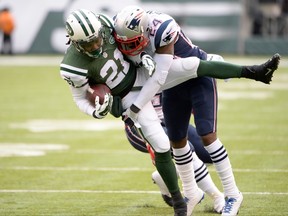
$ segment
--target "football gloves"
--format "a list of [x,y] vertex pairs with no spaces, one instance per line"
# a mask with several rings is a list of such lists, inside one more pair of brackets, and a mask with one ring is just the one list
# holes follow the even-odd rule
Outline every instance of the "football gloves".
[[146,70],[147,70],[150,77],[152,76],[155,71],[156,67],[156,63],[155,62],[151,56],[144,52],[141,53],[141,58],[142,64]]
[[128,126],[133,127],[137,121],[138,113],[141,110],[133,104],[132,104],[130,108],[128,108],[125,112],[124,111],[122,115],[122,119]]
[[113,102],[113,97],[110,93],[106,93],[104,97],[104,101],[103,104],[100,104],[99,100],[99,96],[96,96],[95,101],[95,110],[93,114],[94,117],[100,119],[104,118],[108,113],[111,109]]
[[131,127],[133,127],[135,123],[137,120],[137,113],[135,113],[132,111],[131,110],[129,107],[122,115],[122,119],[125,123],[126,124]]

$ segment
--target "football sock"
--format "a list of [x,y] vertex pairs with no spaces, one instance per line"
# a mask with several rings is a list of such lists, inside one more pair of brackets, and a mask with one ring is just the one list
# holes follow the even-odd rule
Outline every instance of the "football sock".
[[234,197],[239,195],[239,190],[236,185],[235,179],[233,173],[231,164],[226,150],[223,145],[219,139],[218,139],[212,143],[204,148],[209,152],[210,155],[218,175],[219,175],[223,187],[224,193],[224,195],[230,197]]
[[185,197],[189,198],[193,197],[197,197],[195,195],[197,192],[198,186],[197,186],[194,173],[193,162],[192,152],[188,143],[187,143],[185,147],[183,148],[177,149],[173,148],[173,152],[174,158],[178,173],[182,182],[183,190]]
[[178,179],[175,166],[172,160],[171,156],[171,152],[170,150],[167,152],[163,153],[159,153],[155,152],[155,165],[158,171],[166,185],[170,193],[171,193],[179,191]]
[[193,162],[195,173],[195,177],[198,187],[203,191],[209,196],[213,199],[216,197],[217,197],[222,195],[212,180],[208,170],[206,166],[198,157],[194,151],[193,153],[193,158],[194,162]]
[[200,60],[199,66],[197,70],[197,75],[198,77],[203,76],[208,76],[221,79],[232,78],[240,78],[241,76],[242,66],[237,65],[225,62],[215,61],[210,61]]

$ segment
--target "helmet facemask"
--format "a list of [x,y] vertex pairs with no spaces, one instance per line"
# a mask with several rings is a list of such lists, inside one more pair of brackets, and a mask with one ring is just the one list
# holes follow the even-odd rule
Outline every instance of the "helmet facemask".
[[[100,33],[98,37],[96,35],[92,37],[85,41],[72,41],[72,43],[76,48],[78,51],[82,52],[91,57],[96,58],[102,55],[103,51],[102,47],[103,45],[103,39]],[[97,49],[91,50],[93,46],[95,46],[96,43],[99,48]]]
[[118,35],[117,36],[116,32],[114,36],[117,43],[118,43],[118,47],[120,51],[127,55],[134,56],[140,54],[146,47],[149,43],[149,39],[142,34],[138,36],[133,37],[128,39],[127,37],[122,37]]

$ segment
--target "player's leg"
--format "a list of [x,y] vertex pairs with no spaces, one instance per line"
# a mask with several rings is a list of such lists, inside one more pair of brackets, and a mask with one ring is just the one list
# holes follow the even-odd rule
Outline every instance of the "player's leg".
[[206,149],[205,149],[201,138],[198,134],[195,127],[190,124],[188,128],[188,139],[192,144],[194,148],[195,152],[201,161],[206,164],[212,164],[212,161],[210,156]]
[[[204,147],[201,138],[197,133],[196,128],[191,125],[189,125],[188,132],[188,138],[190,142],[191,149],[193,149],[194,147],[195,152],[193,152],[193,163],[195,175],[195,179],[199,188],[207,194],[213,201],[214,212],[221,213],[225,203],[223,194],[220,192],[214,183],[206,166],[204,163],[212,164],[212,162],[211,158],[209,154]],[[200,160],[199,154],[203,158]]]
[[191,215],[194,208],[203,198],[203,193],[198,187],[196,183],[194,172],[192,151],[191,150],[187,140],[187,133],[191,112],[189,97],[185,97],[186,91],[180,91],[184,94],[179,95],[179,86],[175,86],[175,87],[164,91],[162,99],[163,99],[163,110],[166,128],[167,128],[167,133],[171,143],[173,150],[173,154],[178,173],[182,182],[183,190],[184,194],[187,199],[187,208],[188,215]]
[[280,55],[275,53],[272,58],[268,60],[264,63],[259,65],[247,66],[243,66],[235,64],[225,62],[217,61],[211,61],[201,60],[196,57],[191,57],[174,59],[171,65],[165,84],[160,90],[164,90],[173,87],[190,79],[198,77],[208,76],[221,79],[234,78],[246,78],[258,81],[269,84],[272,79],[274,71],[277,70],[278,66],[280,62]]
[[180,192],[178,183],[178,179],[175,166],[172,160],[169,140],[160,123],[158,117],[154,108],[150,102],[143,107],[139,113],[138,118],[138,122],[141,126],[141,135],[142,133],[149,144],[153,147],[155,156],[155,165],[162,178],[170,192],[172,198],[175,215],[187,214],[187,207]]
[[135,127],[131,127],[127,124],[125,124],[125,133],[127,138],[129,142],[136,150],[146,153],[148,153],[147,146],[146,147],[146,142],[139,133],[137,129]]
[[204,191],[213,201],[213,207],[215,212],[220,213],[221,213],[225,203],[224,199],[224,195],[220,192],[214,183],[205,164],[198,158],[196,153],[194,151],[193,155],[195,175],[196,182],[200,189]]
[[[139,129],[144,138],[152,145],[155,151],[155,165],[157,169],[164,181],[167,186],[172,197],[173,202],[174,214],[178,216],[182,216],[183,214],[187,215],[187,206],[184,200],[180,191],[178,183],[178,179],[175,166],[172,160],[169,140],[160,123],[156,112],[154,108],[150,102],[144,106],[138,114],[138,122],[141,128]],[[132,103],[138,95],[140,91],[132,91],[122,99],[122,103],[124,110],[131,106]],[[141,77],[137,77],[136,84],[141,84]]]
[[[195,177],[198,187],[208,195],[213,201],[213,207],[216,213],[221,213],[225,203],[223,194],[220,192],[214,183],[206,166],[197,156],[195,152],[193,152],[193,164],[195,172]],[[159,171],[154,171],[152,174],[152,178],[153,182],[157,185],[161,193],[163,199],[167,205],[172,206],[171,196],[168,189],[165,184],[158,172]]]
[[202,138],[205,148],[209,153],[210,155],[218,175],[220,178],[223,188],[225,197],[234,198],[238,200],[238,202],[234,202],[234,208],[230,208],[231,212],[230,213],[234,216],[233,209],[238,212],[238,210],[242,201],[242,197],[236,184],[231,165],[229,158],[224,146],[217,137],[217,132],[216,134],[217,126],[217,90],[215,80],[207,77],[204,77],[193,80],[193,85],[197,87],[198,91],[193,91],[193,103],[194,119],[196,127],[198,133]]
[[275,54],[268,60],[264,63],[259,65],[246,66],[242,66],[225,62],[213,61],[202,61],[201,59],[199,66],[197,70],[198,77],[201,76],[208,76],[216,78],[224,79],[229,78],[241,78],[241,77],[250,79],[263,82],[264,83],[269,84],[272,79],[274,71],[277,70],[278,66],[280,62],[280,54]]

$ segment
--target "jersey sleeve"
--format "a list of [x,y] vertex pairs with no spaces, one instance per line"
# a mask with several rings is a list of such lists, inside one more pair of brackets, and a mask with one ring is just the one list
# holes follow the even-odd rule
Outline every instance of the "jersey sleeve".
[[92,116],[95,109],[90,103],[87,99],[86,96],[87,90],[89,86],[88,81],[87,77],[86,79],[87,70],[75,67],[62,63],[61,62],[60,69],[60,74],[63,79],[66,80],[70,87],[73,99],[77,106],[82,112]]

